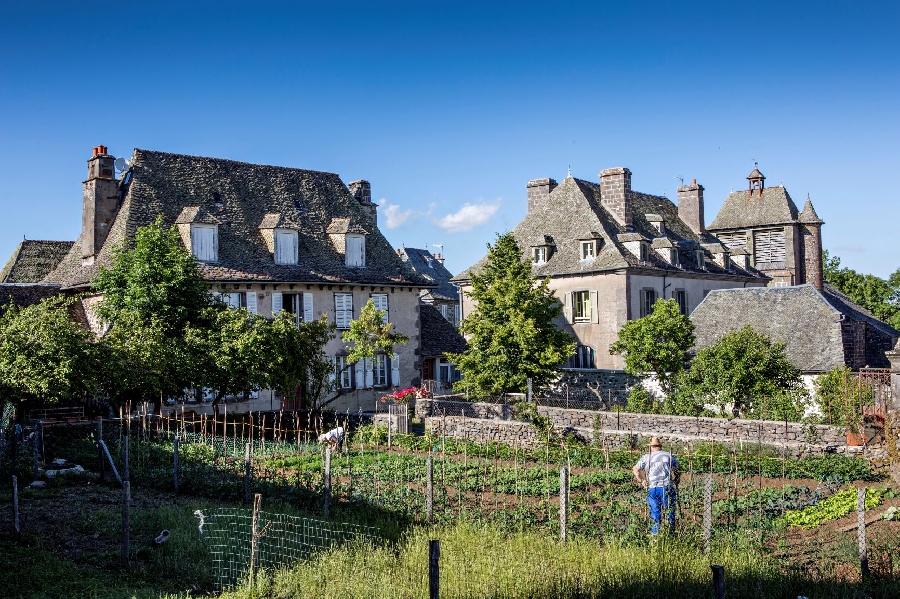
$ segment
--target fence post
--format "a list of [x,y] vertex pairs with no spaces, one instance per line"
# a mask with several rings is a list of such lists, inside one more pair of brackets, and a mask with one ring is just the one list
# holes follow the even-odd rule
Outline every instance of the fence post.
[[252,530],[251,539],[250,584],[251,591],[255,586],[258,561],[259,539],[259,515],[261,504],[261,494],[255,494],[253,498]]
[[713,581],[713,590],[715,599],[724,599],[725,595],[724,584],[724,567],[719,565],[711,565]]
[[18,503],[18,489],[17,476],[12,474],[13,511],[14,523],[14,531],[16,535],[20,535],[19,501]]
[[33,464],[33,478],[36,479],[38,478],[39,470],[39,449],[38,440],[39,430],[37,425],[32,432],[33,458],[32,460]]
[[526,379],[527,387],[527,402],[531,403],[533,400],[532,379],[533,378],[529,377]]
[[440,553],[439,540],[429,540],[429,599],[438,599],[439,595],[439,561]]
[[245,503],[250,503],[251,499],[251,444],[249,441],[245,446]]
[[98,454],[98,470],[99,480],[104,483],[106,479],[105,474],[105,468],[103,450],[101,442],[103,439],[103,431],[102,416],[98,416],[97,421]]
[[429,524],[433,524],[433,458],[430,454],[426,460],[426,519]]
[[857,489],[858,495],[857,523],[858,539],[858,547],[861,570],[861,577],[868,577],[869,571],[867,556],[866,539],[865,508],[866,490],[864,486]]
[[173,462],[174,484],[174,491],[177,495],[179,489],[179,437],[176,435],[173,442]]
[[710,547],[712,520],[712,473],[705,475],[704,488],[704,498],[703,529],[704,553],[709,553]]
[[122,516],[122,562],[127,565],[129,561],[130,551],[130,485],[129,462],[129,434],[124,437],[124,449],[123,456],[124,464],[123,468],[124,472],[122,486],[123,493]]
[[330,445],[326,445],[325,452],[324,492],[324,505],[325,517],[328,518],[330,514],[331,490],[331,449]]
[[567,538],[567,524],[568,502],[568,470],[564,465],[560,470],[560,539],[565,542]]

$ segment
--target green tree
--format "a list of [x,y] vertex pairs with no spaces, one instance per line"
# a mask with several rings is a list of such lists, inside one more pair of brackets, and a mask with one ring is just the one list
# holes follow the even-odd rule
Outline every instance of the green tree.
[[336,325],[325,317],[311,322],[295,323],[292,315],[282,310],[268,325],[269,333],[265,345],[265,351],[269,358],[269,367],[268,385],[275,389],[283,398],[289,395],[308,401],[309,408],[319,409],[328,403],[322,401],[324,395],[331,387],[329,379],[335,368],[324,352],[324,347],[333,337]]
[[861,274],[852,269],[840,266],[841,262],[839,256],[831,256],[827,251],[823,251],[824,275],[825,280],[850,297],[853,301],[871,312],[877,318],[900,330],[900,269],[898,269],[886,280],[870,274]]
[[535,387],[546,386],[558,377],[560,365],[574,353],[576,346],[575,340],[552,321],[561,315],[562,307],[549,288],[549,278],[538,281],[532,276],[530,265],[523,262],[521,250],[511,232],[498,236],[493,246],[489,245],[487,261],[482,271],[472,276],[472,288],[468,295],[475,301],[475,308],[460,324],[460,331],[469,338],[466,352],[447,356],[463,374],[463,379],[454,385],[459,389],[468,389],[479,395],[497,395],[509,392],[524,392],[527,387],[527,378],[531,378]]
[[7,306],[0,319],[0,390],[7,399],[20,406],[22,402],[41,401],[51,403],[73,400],[81,400],[96,390],[99,364],[92,334],[72,319],[69,310],[75,299],[56,296],[27,307]]
[[797,420],[802,416],[807,398],[798,369],[787,359],[784,344],[774,343],[766,336],[756,331],[749,325],[740,330],[725,335],[714,344],[699,351],[685,374],[678,379],[676,395],[691,397],[696,405],[707,403],[716,405],[722,414],[730,412],[737,417],[764,417],[768,419],[782,419]]
[[624,356],[626,372],[637,377],[650,373],[655,374],[665,392],[671,391],[671,381],[683,372],[689,358],[688,352],[695,342],[694,327],[689,318],[681,313],[677,301],[673,299],[666,300],[660,299],[654,304],[652,313],[642,318],[626,322],[620,330],[617,341],[610,346],[610,354]]
[[376,309],[373,299],[369,299],[361,311],[359,318],[350,322],[349,329],[343,333],[342,338],[345,343],[352,344],[347,360],[351,364],[355,363],[364,358],[374,358],[375,354],[383,353],[390,357],[394,356],[394,346],[404,344],[409,341],[409,337],[393,330],[394,324],[385,321],[386,311]]

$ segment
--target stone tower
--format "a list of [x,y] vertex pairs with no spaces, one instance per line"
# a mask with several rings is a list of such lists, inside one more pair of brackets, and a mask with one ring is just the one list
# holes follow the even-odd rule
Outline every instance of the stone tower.
[[110,225],[118,207],[118,184],[114,177],[114,156],[107,153],[107,147],[102,145],[93,148],[93,155],[88,161],[88,175],[83,184],[82,262],[86,265],[92,264],[96,254],[102,247],[109,232]]
[[811,201],[808,197],[801,213],[798,218],[803,241],[802,249],[803,253],[803,282],[811,284],[821,292],[823,288],[823,272],[821,226],[825,223],[817,215]]

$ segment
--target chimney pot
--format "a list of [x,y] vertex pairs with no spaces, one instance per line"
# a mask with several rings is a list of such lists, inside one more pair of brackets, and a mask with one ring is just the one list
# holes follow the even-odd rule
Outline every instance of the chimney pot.
[[697,183],[695,178],[693,179],[692,180],[692,185],[696,185],[696,183]]

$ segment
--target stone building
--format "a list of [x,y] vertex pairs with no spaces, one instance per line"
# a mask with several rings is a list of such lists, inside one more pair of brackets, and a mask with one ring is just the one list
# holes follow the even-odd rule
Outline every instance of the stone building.
[[821,228],[824,223],[817,215],[810,199],[806,200],[803,210],[799,212],[785,186],[765,187],[765,176],[755,167],[748,177],[748,190],[729,193],[708,231],[713,234],[731,251],[744,250],[748,252],[751,265],[771,279],[771,286],[785,286],[809,283],[819,290],[823,290],[823,273]]
[[398,254],[408,267],[435,285],[433,288],[425,289],[421,292],[422,301],[435,307],[453,326],[457,326],[461,318],[460,314],[459,289],[451,280],[453,275],[444,267],[444,260],[440,253],[436,255],[425,249],[420,249],[403,247],[397,250]]
[[[637,192],[632,189],[632,174],[628,168],[612,168],[601,171],[599,184],[568,176],[561,184],[549,178],[531,180],[527,185],[528,215],[512,230],[536,277],[550,277],[550,285],[562,304],[564,315],[557,324],[578,339],[577,351],[566,366],[572,369],[621,369],[622,357],[610,355],[608,350],[624,323],[648,314],[657,299],[677,299],[683,313],[688,315],[711,290],[763,286],[770,280],[753,267],[748,251],[743,248],[730,249],[704,228],[703,187],[695,182],[678,188],[678,205],[665,197]],[[463,315],[473,308],[465,292],[470,286],[471,273],[481,268],[486,257],[452,279],[463,286]]]
[[[60,286],[63,291],[90,291],[90,282],[101,265],[110,265],[113,249],[132,237],[137,229],[161,216],[166,225],[177,227],[186,249],[197,258],[204,278],[226,302],[266,316],[287,310],[299,322],[326,316],[337,324],[338,333],[325,349],[335,362],[335,382],[341,397],[334,405],[337,409],[371,409],[384,388],[414,384],[420,379],[420,292],[435,286],[407,267],[378,229],[376,209],[368,181],[356,181],[346,186],[337,174],[136,149],[122,174],[115,178],[114,158],[100,145],[88,161],[88,175],[83,184],[83,219],[80,237],[42,282]],[[347,367],[347,351],[339,336],[370,298],[385,311],[397,330],[411,337],[408,344],[398,347],[394,360],[384,355]]]

